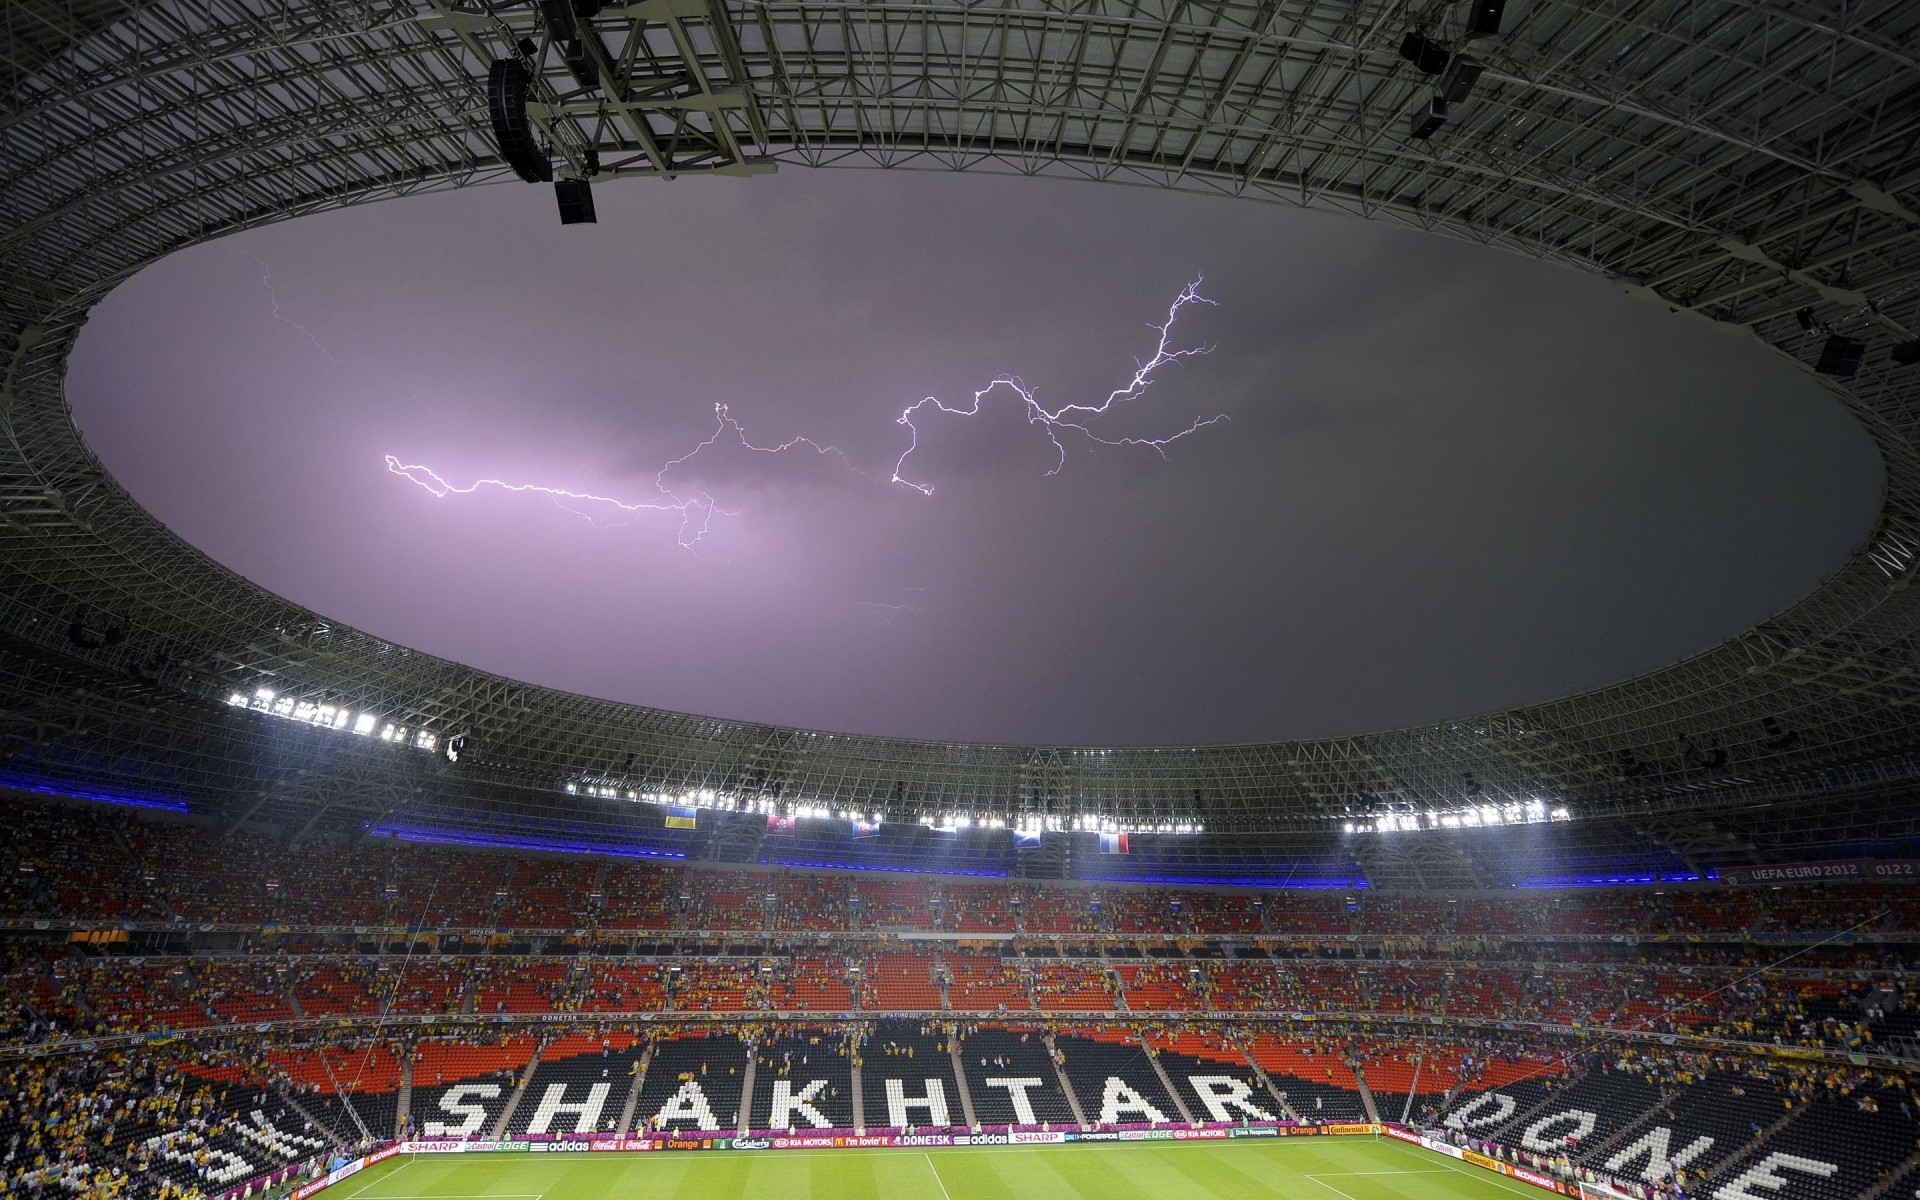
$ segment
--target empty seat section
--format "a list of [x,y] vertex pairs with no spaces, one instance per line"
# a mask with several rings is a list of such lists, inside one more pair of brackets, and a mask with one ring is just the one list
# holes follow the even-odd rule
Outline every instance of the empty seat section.
[[[1863,1082],[1851,1088],[1837,1086],[1817,1091],[1803,1110],[1747,1158],[1717,1178],[1724,1188],[1744,1181],[1737,1194],[1763,1193],[1781,1200],[1850,1200],[1915,1153],[1915,1124],[1911,1115],[1902,1111],[1903,1102],[1911,1107],[1911,1097],[1902,1089],[1881,1090]],[[1764,1179],[1767,1172],[1789,1180],[1785,1187],[1776,1187]],[[1911,1192],[1888,1195],[1911,1197]]]
[[1132,1036],[1115,1030],[1055,1038],[1065,1071],[1089,1122],[1100,1124],[1162,1124],[1180,1121],[1179,1108],[1167,1093],[1144,1049]]
[[845,960],[838,958],[798,956],[778,963],[772,982],[769,1001],[772,1008],[785,1012],[844,1012],[853,1008],[851,987],[847,981]]
[[[1676,1157],[1682,1168],[1705,1173],[1754,1142],[1788,1111],[1786,1092],[1767,1079],[1741,1074],[1714,1072],[1682,1090],[1658,1110],[1638,1136],[1616,1145],[1599,1146],[1579,1157],[1584,1164],[1636,1182],[1655,1183],[1670,1177]],[[1644,1143],[1648,1132],[1664,1137],[1668,1149],[1666,1158],[1650,1152],[1653,1143]]]
[[899,1020],[875,1021],[860,1051],[866,1127],[943,1127],[962,1124],[964,1120],[945,1032],[935,1026]]
[[1248,1053],[1268,1074],[1276,1090],[1291,1109],[1304,1121],[1350,1122],[1367,1120],[1353,1072],[1342,1060],[1336,1048],[1285,1040],[1259,1033],[1248,1040]]
[[588,1012],[658,1012],[666,1004],[665,969],[653,963],[636,963],[602,960],[592,964],[580,1008]]
[[940,990],[934,979],[935,961],[931,956],[911,954],[883,954],[868,960],[863,967],[860,1000],[863,1009],[931,1011],[941,1009]]
[[851,1062],[846,1046],[845,1032],[821,1029],[797,1029],[763,1041],[756,1049],[756,1068],[750,1125],[755,1129],[853,1128],[856,1124],[852,1107]]
[[1045,1043],[1038,1029],[979,1029],[963,1036],[961,1058],[977,1120],[983,1125],[1047,1124],[1057,1128],[1073,1127],[1074,1121],[1070,1103],[1063,1093]]
[[629,1033],[609,1032],[597,1037],[583,1034],[561,1036],[548,1043],[509,1125],[509,1133],[588,1133],[614,1130],[631,1088],[642,1050]]
[[1200,1121],[1276,1120],[1285,1116],[1260,1082],[1252,1066],[1238,1048],[1220,1037],[1187,1033],[1149,1036],[1146,1041],[1158,1051],[1159,1064],[1184,1099],[1193,1118]]
[[1513,1146],[1538,1154],[1559,1153],[1571,1147],[1582,1151],[1596,1146],[1644,1113],[1662,1097],[1663,1089],[1639,1074],[1606,1065],[1549,1092],[1543,1102],[1497,1128],[1496,1137]]
[[523,1035],[480,1044],[435,1040],[416,1044],[410,1117],[411,1127],[425,1138],[489,1137],[536,1045],[534,1038]]
[[1031,1003],[1019,968],[998,957],[967,955],[950,955],[945,960],[952,977],[949,987],[950,1007],[955,1010],[974,1012],[1017,1012],[1030,1010]]
[[1033,976],[1033,990],[1038,1007],[1043,1011],[1056,1012],[1088,1011],[1109,1012],[1117,1008],[1110,979],[1102,966],[1092,963],[1053,962],[1035,965]]
[[634,1124],[636,1129],[721,1131],[736,1129],[746,1061],[744,1044],[730,1032],[679,1036],[656,1042],[636,1109]]

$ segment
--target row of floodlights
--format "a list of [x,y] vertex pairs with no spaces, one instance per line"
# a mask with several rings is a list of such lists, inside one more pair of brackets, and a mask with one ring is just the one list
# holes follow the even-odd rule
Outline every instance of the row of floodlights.
[[[885,814],[805,801],[777,801],[769,797],[740,796],[710,788],[669,791],[632,789],[587,779],[566,782],[565,794],[664,806],[807,819],[837,819],[882,824]],[[1098,814],[1063,816],[1002,815],[978,812],[922,815],[917,823],[944,833],[968,829],[1010,830],[1024,834],[1059,832],[1198,834],[1206,831],[1203,823],[1187,820],[1122,820]]]
[[1344,820],[1342,829],[1347,833],[1401,832],[1422,830],[1473,828],[1536,824],[1572,820],[1571,812],[1564,806],[1549,807],[1544,801],[1536,800],[1501,805],[1489,804],[1442,810],[1435,809],[1387,814],[1360,820]]
[[382,719],[373,713],[355,712],[348,708],[276,694],[272,689],[262,687],[249,694],[239,691],[232,692],[226,700],[230,706],[301,723],[348,732],[430,751],[437,749],[437,738],[429,732]]
[[937,830],[952,831],[970,828],[1009,829],[1021,834],[1032,835],[1048,832],[1151,833],[1186,835],[1203,833],[1206,829],[1202,823],[1191,821],[1161,820],[1123,820],[1095,814],[1082,814],[1071,817],[1053,816],[1042,817],[1027,815],[1008,817],[990,814],[966,814],[924,815],[919,823]]
[[677,807],[754,814],[818,817],[838,817],[844,819],[879,821],[880,815],[807,804],[779,804],[767,797],[739,796],[709,788],[668,791],[631,789],[589,779],[566,782],[564,789],[566,794]]

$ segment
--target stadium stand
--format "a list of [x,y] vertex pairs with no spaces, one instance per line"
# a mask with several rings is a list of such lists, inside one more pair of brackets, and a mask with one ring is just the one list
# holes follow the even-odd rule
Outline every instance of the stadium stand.
[[[962,1085],[980,1125],[1075,1121],[1046,1039],[1088,1120],[1119,1122],[1275,1118],[1344,1123],[1406,1114],[1453,1137],[1543,1169],[1727,1200],[1853,1200],[1916,1168],[1911,1066],[1920,1007],[1908,932],[1916,908],[1883,884],[1571,891],[1535,896],[1246,891],[867,876],[547,858],[373,840],[358,851],[239,838],[215,847],[192,825],[23,801],[21,853],[0,894],[1,1051],[44,1042],[71,1052],[7,1063],[0,1129],[11,1184],[119,1173],[129,1198],[159,1195],[138,1181],[212,1192],[227,1179],[396,1132],[408,1078],[407,1129],[435,1138],[612,1129],[633,1099],[636,1126],[721,1133],[735,1129],[753,1045],[752,1126],[784,1116],[794,1127],[962,1123]],[[72,1114],[105,1105],[113,1120],[77,1126]],[[1831,940],[1865,920],[1876,937]],[[134,863],[137,887],[106,860]]]
[[757,1066],[750,1123],[753,1130],[823,1128],[854,1129],[852,1061],[846,1049],[847,1033],[841,1030],[799,1027],[785,1029],[762,1038],[755,1050]]
[[910,1126],[946,1127],[964,1123],[946,1031],[936,1026],[901,1020],[876,1020],[859,1047],[859,1061],[864,1087],[865,1126],[871,1129]]
[[1087,1030],[1056,1038],[1055,1045],[1062,1064],[1088,1121],[1097,1124],[1167,1124],[1180,1122],[1180,1108],[1161,1081],[1145,1049],[1130,1031]]
[[578,1133],[614,1131],[638,1069],[642,1050],[629,1033],[609,1032],[596,1037],[590,1034],[569,1034],[553,1039],[542,1048],[540,1060],[528,1081],[522,1101],[514,1110],[506,1131],[510,1133]]
[[732,1033],[702,1031],[698,1033],[670,1034],[655,1042],[636,1108],[635,1128],[714,1131],[736,1130],[747,1059],[744,1043]]
[[985,1125],[1044,1124],[1054,1128],[1071,1128],[1076,1123],[1070,1104],[1063,1092],[1040,1029],[1028,1027],[970,1029],[963,1034],[960,1055],[978,1123]]

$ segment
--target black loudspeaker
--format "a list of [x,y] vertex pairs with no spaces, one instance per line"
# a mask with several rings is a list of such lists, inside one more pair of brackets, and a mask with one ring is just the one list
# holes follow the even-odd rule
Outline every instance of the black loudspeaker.
[[1474,87],[1484,68],[1477,60],[1462,54],[1452,56],[1440,83],[1440,95],[1449,105],[1465,100]]
[[1495,36],[1500,32],[1505,0],[1471,0],[1465,33],[1467,38],[1478,38]]
[[494,62],[489,70],[488,91],[489,117],[502,160],[525,182],[546,182],[552,179],[551,162],[546,148],[540,144],[527,115],[527,102],[531,79],[526,67],[517,59],[501,59]]
[[555,182],[554,187],[562,225],[587,224],[597,223],[590,182],[583,179],[564,179]]
[[1447,68],[1449,54],[1445,48],[1418,32],[1409,32],[1403,39],[1399,49],[1400,56],[1426,75],[1439,74]]
[[1857,373],[1864,355],[1865,343],[1859,340],[1835,334],[1826,339],[1815,368],[1820,374],[1849,379]]
[[1890,355],[1893,362],[1898,365],[1909,366],[1920,362],[1920,339],[1897,344],[1891,348]]
[[1416,140],[1427,140],[1445,124],[1448,118],[1447,102],[1436,94],[1423,106],[1413,114],[1411,125],[1411,137]]

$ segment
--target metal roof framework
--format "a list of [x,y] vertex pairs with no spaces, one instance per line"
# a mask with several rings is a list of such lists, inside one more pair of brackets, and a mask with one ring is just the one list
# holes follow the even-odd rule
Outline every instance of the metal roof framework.
[[[1514,0],[1499,37],[1465,40],[1465,5],[1395,0],[998,0],[993,3],[659,0],[608,6],[470,0],[12,0],[0,26],[0,775],[182,798],[204,813],[299,831],[358,827],[430,796],[434,810],[616,830],[635,818],[563,793],[564,783],[591,777],[637,793],[709,790],[745,803],[819,803],[909,820],[940,814],[1204,821],[1211,832],[1309,833],[1356,815],[1542,797],[1662,845],[1715,839],[1761,857],[1836,839],[1889,844],[1920,835],[1907,794],[1920,774],[1920,601],[1909,588],[1920,548],[1920,369],[1887,356],[1920,329],[1920,7],[1897,0],[1828,5],[1792,0]],[[84,446],[63,399],[64,361],[91,306],[141,266],[182,247],[304,213],[511,178],[487,122],[490,61],[515,54],[532,69],[532,118],[562,177],[764,172],[774,165],[995,171],[1182,189],[1382,219],[1594,271],[1673,312],[1761,342],[1807,369],[1830,332],[1868,343],[1858,375],[1824,382],[1874,439],[1887,475],[1879,521],[1843,567],[1800,603],[1740,635],[1672,666],[1577,696],[1441,724],[1349,737],[1213,747],[1103,748],[935,743],[773,727],[618,704],[517,683],[381,641],[270,595],[171,535],[122,490]],[[460,748],[459,761],[228,707],[223,698],[267,682],[281,694],[383,714]],[[1436,137],[1411,139],[1407,123],[1436,85],[1396,52],[1414,27],[1481,62],[1485,72]]]

